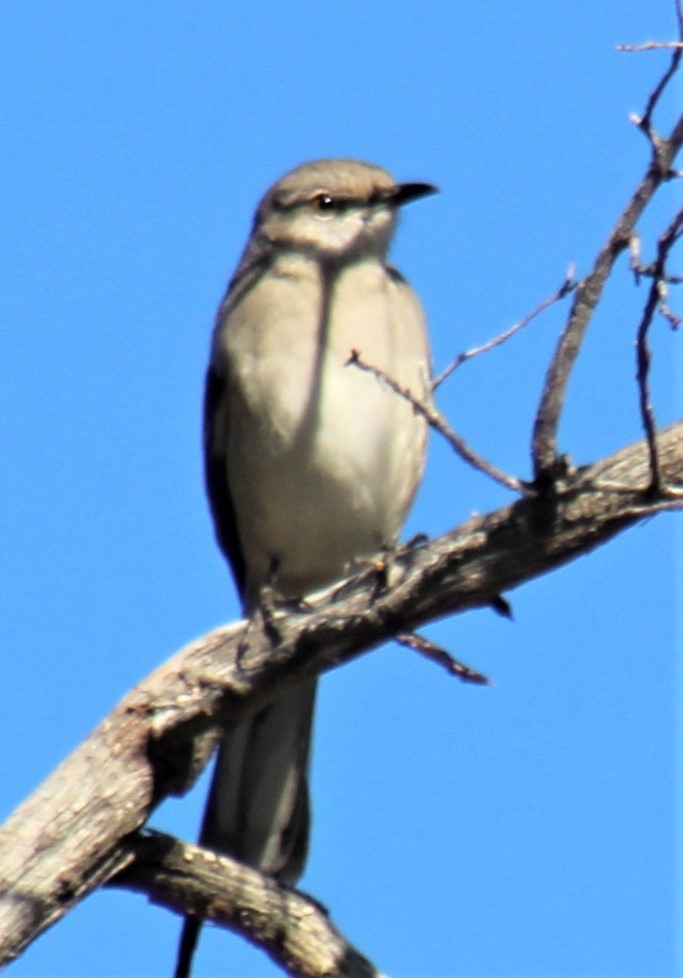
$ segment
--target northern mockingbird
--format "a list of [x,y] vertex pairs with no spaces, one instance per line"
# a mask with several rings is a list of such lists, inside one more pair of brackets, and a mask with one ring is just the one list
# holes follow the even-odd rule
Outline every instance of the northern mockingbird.
[[[354,160],[330,159],[304,164],[285,175],[264,196],[257,209],[250,238],[217,315],[205,390],[204,440],[206,484],[218,542],[231,567],[247,615],[258,606],[260,588],[272,581],[282,597],[299,597],[340,577],[350,561],[395,544],[421,478],[425,461],[427,430],[424,418],[377,377],[348,364],[352,349],[420,398],[429,394],[430,356],[421,303],[398,271],[386,262],[399,206],[436,191],[426,183],[397,183],[385,169]],[[282,694],[259,713],[225,734],[220,748],[200,838],[202,845],[228,853],[290,885],[302,874],[308,845],[309,811],[307,778],[316,682],[308,681]],[[186,917],[179,949],[175,978],[187,977],[202,919]]]

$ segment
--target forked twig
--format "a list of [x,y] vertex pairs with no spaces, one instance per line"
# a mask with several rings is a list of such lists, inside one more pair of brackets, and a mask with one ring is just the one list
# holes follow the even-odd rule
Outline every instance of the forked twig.
[[384,371],[363,360],[359,351],[354,349],[351,353],[346,365],[352,365],[371,373],[397,394],[407,400],[417,412],[423,416],[431,427],[442,435],[453,449],[462,459],[500,484],[515,492],[528,493],[529,487],[525,482],[504,472],[478,454],[454,431],[445,418],[434,405],[418,398],[407,388],[401,385]]
[[[677,42],[665,42],[657,46],[673,50],[670,65],[649,97],[644,115],[640,117],[632,114],[631,119],[641,130],[649,141],[656,157],[661,147],[661,139],[652,127],[652,117],[659,101],[670,80],[677,71],[683,51],[683,4],[680,0],[676,0],[675,5],[678,26],[679,38]],[[646,42],[647,45],[656,45],[658,42]],[[644,46],[643,50],[652,48]]]

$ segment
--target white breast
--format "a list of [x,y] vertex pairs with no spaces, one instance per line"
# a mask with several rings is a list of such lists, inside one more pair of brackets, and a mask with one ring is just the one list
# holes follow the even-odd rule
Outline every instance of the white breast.
[[230,362],[231,389],[228,455],[228,477],[251,588],[265,580],[274,559],[279,563],[277,583],[285,593],[300,594],[340,576],[350,559],[370,554],[396,541],[423,472],[427,426],[408,403],[373,376],[348,363],[352,349],[418,395],[423,397],[430,363],[422,311],[416,296],[404,282],[389,275],[379,261],[353,264],[336,278],[326,299],[316,264],[307,261],[263,277],[230,314],[225,350]]

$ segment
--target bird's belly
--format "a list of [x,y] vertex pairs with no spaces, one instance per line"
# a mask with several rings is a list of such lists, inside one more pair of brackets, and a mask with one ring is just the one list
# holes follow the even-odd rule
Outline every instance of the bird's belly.
[[[426,426],[408,403],[370,374],[364,373],[332,352],[325,358],[317,385],[310,373],[308,386],[302,383],[301,361],[291,362],[291,384],[281,382],[289,375],[281,360],[275,372],[280,383],[268,386],[243,419],[250,429],[247,442],[252,448],[240,474],[238,491],[245,498],[235,499],[241,543],[250,556],[251,586],[266,579],[272,566],[276,566],[278,585],[287,593],[298,594],[338,577],[352,558],[368,555],[393,542],[401,528],[421,475]],[[260,364],[261,377],[267,373]],[[415,366],[415,385],[419,377]]]

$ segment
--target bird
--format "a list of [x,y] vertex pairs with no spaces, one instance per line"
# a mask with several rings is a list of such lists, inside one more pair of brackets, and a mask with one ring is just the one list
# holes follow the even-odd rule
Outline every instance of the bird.
[[[438,191],[434,184],[398,181],[382,167],[354,159],[332,158],[303,163],[274,183],[259,202],[247,244],[216,315],[205,385],[203,439],[206,489],[218,544],[230,567],[246,617],[256,613],[264,587],[273,585],[282,599],[297,599],[342,577],[352,563],[395,546],[422,478],[428,446],[425,416],[381,378],[390,377],[419,400],[430,398],[431,357],[424,312],[416,294],[387,258],[401,207]],[[309,679],[280,693],[263,710],[223,733],[200,835],[200,845],[236,858],[290,886],[302,875],[307,857],[310,815],[308,781],[316,682]],[[174,978],[188,978],[203,919],[188,914],[183,922]],[[365,372],[349,361],[354,351],[377,371]]]

